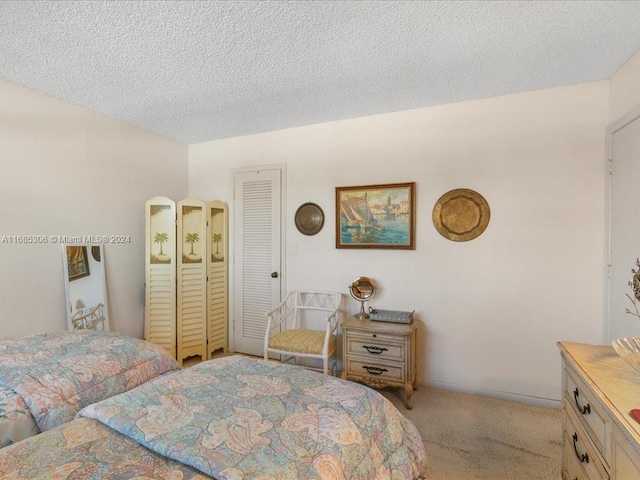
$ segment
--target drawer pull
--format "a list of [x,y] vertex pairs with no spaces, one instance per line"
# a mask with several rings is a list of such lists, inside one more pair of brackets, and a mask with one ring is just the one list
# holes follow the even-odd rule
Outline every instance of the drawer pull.
[[384,351],[388,351],[388,349],[383,347],[362,345],[362,347],[372,354],[380,354],[384,352]]
[[573,445],[576,456],[581,463],[589,463],[589,458],[588,453],[580,454],[579,453],[577,449],[577,445],[578,437],[577,433],[574,433],[572,439],[573,437]]
[[578,409],[583,415],[590,414],[590,404],[588,403],[583,407],[578,403],[578,399],[579,393],[577,386],[576,388],[573,393],[574,393],[574,398],[576,405]]
[[379,375],[383,373],[388,371],[388,369],[377,367],[363,366],[363,368],[367,370],[368,373],[372,374]]

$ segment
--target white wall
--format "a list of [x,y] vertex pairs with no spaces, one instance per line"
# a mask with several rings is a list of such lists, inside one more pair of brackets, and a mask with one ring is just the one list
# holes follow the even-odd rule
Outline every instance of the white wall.
[[[287,289],[310,287],[347,292],[347,284],[362,274],[377,280],[381,290],[372,305],[386,309],[415,310],[421,324],[418,341],[418,382],[430,382],[450,388],[525,399],[560,399],[560,357],[555,343],[560,340],[596,343],[602,342],[604,217],[604,140],[608,114],[608,81],[297,128],[189,146],[189,196],[230,202],[229,173],[232,168],[287,162],[286,271]],[[415,251],[364,250],[335,250],[334,187],[412,181],[417,182],[417,247]],[[492,219],[484,234],[471,242],[459,243],[446,240],[435,231],[430,214],[440,195],[460,186],[477,190],[489,201]],[[312,200],[326,211],[325,228],[311,238],[298,234],[292,217],[298,205]],[[356,312],[358,305],[349,298],[350,312]]]
[[0,336],[18,336],[67,328],[63,275],[62,248],[54,244],[22,244],[2,243],[2,236],[23,235],[130,235],[131,243],[105,245],[105,257],[112,328],[137,337],[143,335],[144,275],[144,202],[153,196],[165,195],[179,200],[187,196],[187,149],[185,145],[118,121],[60,101],[5,81],[0,80],[0,224]]

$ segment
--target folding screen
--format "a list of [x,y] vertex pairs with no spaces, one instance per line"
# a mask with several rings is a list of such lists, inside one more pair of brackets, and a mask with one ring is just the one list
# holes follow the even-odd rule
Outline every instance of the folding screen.
[[227,230],[227,205],[217,201],[209,204],[194,198],[184,199],[177,204],[165,197],[155,197],[146,203],[146,273],[145,296],[145,339],[164,347],[182,364],[185,359],[197,356],[202,360],[209,359],[216,350],[226,351],[228,343]]

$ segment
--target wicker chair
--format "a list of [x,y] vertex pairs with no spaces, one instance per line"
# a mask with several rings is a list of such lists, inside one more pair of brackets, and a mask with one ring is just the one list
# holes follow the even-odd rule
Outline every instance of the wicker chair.
[[[278,307],[267,313],[268,321],[264,342],[264,358],[268,359],[270,355],[283,355],[282,361],[297,360],[297,358],[312,358],[322,360],[323,366],[322,370],[324,374],[329,374],[329,360],[335,353],[337,341],[336,336],[340,316],[339,311],[342,295],[336,292],[314,291],[291,291]],[[322,330],[309,328],[315,317],[321,316],[324,324]]]

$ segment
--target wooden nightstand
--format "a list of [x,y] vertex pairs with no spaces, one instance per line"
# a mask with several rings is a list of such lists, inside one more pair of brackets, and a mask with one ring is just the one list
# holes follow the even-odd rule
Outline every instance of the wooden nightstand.
[[412,410],[411,397],[416,386],[415,340],[416,336],[417,322],[407,324],[373,321],[352,316],[341,325],[343,332],[343,367],[342,378],[360,382],[374,388],[380,388],[389,386],[404,388],[406,394],[405,407]]

